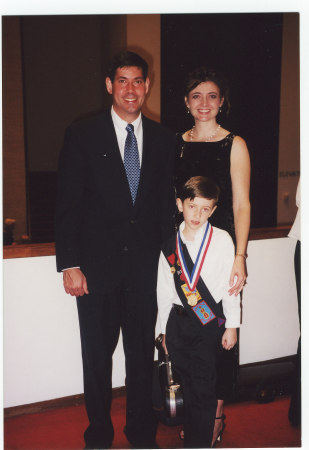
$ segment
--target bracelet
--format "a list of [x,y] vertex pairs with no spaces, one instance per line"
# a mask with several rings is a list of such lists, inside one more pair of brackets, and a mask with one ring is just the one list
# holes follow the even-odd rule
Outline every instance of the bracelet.
[[240,256],[244,258],[246,261],[247,255],[239,253],[236,253],[236,256]]

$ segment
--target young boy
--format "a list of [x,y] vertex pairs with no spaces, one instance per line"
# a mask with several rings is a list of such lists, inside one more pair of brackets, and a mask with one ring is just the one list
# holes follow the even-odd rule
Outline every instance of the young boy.
[[236,328],[240,326],[240,297],[230,296],[228,292],[230,274],[234,259],[234,246],[231,238],[226,231],[211,226],[207,219],[215,212],[220,190],[211,180],[200,176],[190,178],[183,187],[176,201],[178,210],[183,213],[184,221],[180,226],[178,233],[163,244],[159,262],[157,291],[159,319],[164,337],[163,344],[171,359],[173,367],[180,377],[184,395],[185,416],[184,421],[184,448],[206,448],[211,446],[217,402],[215,390],[216,374],[216,356],[220,345],[228,351],[237,343]]

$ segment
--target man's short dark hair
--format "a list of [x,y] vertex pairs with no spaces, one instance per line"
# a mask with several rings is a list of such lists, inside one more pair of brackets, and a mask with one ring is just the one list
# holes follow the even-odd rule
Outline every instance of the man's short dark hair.
[[192,200],[196,197],[204,198],[210,200],[214,200],[216,205],[220,194],[220,190],[218,186],[211,179],[201,176],[196,176],[190,178],[181,188],[178,196],[182,202],[188,198]]
[[131,66],[139,67],[142,71],[144,80],[146,80],[148,73],[148,65],[146,61],[140,56],[136,53],[127,50],[123,50],[114,56],[108,69],[107,75],[111,80],[113,84],[114,78],[118,68],[127,67],[133,67]]

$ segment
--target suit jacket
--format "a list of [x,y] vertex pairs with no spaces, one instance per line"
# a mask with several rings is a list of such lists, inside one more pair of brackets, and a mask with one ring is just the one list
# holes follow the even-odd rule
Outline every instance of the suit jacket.
[[133,207],[127,178],[118,145],[110,110],[99,115],[73,124],[67,129],[59,163],[58,194],[56,217],[56,248],[57,270],[79,266],[86,276],[90,292],[97,291],[111,291],[122,279],[122,270],[124,258],[129,268],[127,275],[133,288],[154,292],[156,286],[157,268],[161,242],[168,238],[173,231],[173,214],[175,201],[172,180],[175,144],[174,134],[157,123],[150,120],[143,116],[143,153],[140,180],[136,201]]

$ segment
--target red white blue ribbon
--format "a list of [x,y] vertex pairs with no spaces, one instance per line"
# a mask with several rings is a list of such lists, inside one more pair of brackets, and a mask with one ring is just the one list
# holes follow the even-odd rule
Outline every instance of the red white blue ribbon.
[[190,291],[194,291],[196,287],[200,274],[207,252],[209,247],[213,232],[213,229],[210,223],[208,221],[204,234],[199,250],[195,263],[192,270],[191,274],[189,273],[184,256],[182,246],[180,235],[180,230],[178,231],[176,239],[176,251],[179,262],[187,285]]

